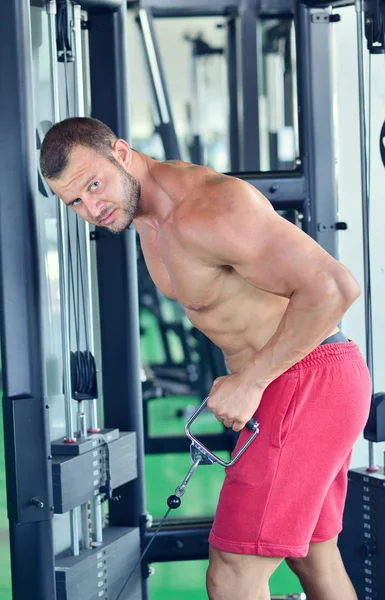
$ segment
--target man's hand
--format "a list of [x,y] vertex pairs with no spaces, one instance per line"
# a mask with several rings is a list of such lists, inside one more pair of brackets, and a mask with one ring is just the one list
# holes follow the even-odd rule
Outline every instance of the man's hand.
[[242,371],[232,375],[220,377],[215,380],[212,387],[207,406],[217,419],[222,422],[227,427],[231,428],[235,431],[240,431],[253,416],[260,403],[264,391],[266,386],[256,384],[255,380],[251,383]]

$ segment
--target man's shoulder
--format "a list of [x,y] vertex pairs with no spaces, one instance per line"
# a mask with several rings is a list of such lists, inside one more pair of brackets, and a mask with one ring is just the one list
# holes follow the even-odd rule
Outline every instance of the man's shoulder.
[[228,182],[217,173],[202,181],[198,179],[185,193],[183,197],[174,208],[172,221],[174,233],[183,245],[198,247],[215,237],[222,227],[223,222],[227,219],[231,219],[235,209],[234,196],[232,192],[232,182]]
[[220,183],[233,181],[237,181],[236,178],[232,177],[216,171],[211,167],[204,165],[200,165],[180,160],[168,160],[166,161],[154,161],[153,168],[153,173],[159,178],[169,177],[178,179],[187,178],[193,178],[202,185],[213,183]]
[[172,196],[179,195],[183,189],[185,195],[195,184],[205,178],[208,168],[179,160],[172,160],[162,162],[154,162],[152,169],[152,176],[156,183],[168,193]]

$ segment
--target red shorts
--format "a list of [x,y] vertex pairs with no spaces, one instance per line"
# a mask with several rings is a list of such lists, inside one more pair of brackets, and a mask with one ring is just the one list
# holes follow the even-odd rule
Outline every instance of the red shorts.
[[[271,383],[265,392],[255,416],[260,424],[260,434],[234,466],[226,468],[226,475],[209,541],[214,548],[225,552],[282,557],[303,557],[307,555],[310,542],[322,542],[334,537],[342,530],[342,516],[347,492],[347,475],[353,446],[365,426],[369,412],[372,387],[368,370],[358,347],[353,341],[322,345]],[[235,452],[250,434],[249,430],[242,430]]]

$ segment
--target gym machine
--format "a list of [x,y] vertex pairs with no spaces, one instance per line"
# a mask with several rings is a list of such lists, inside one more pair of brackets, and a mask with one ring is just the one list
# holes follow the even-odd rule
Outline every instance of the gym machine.
[[[0,116],[3,131],[1,172],[4,178],[1,212],[1,338],[4,372],[4,420],[8,513],[10,527],[13,599],[49,600],[147,599],[147,583],[138,570],[129,587],[125,586],[127,571],[140,554],[140,515],[145,514],[138,319],[135,303],[125,309],[125,323],[129,324],[124,342],[130,345],[130,357],[124,370],[127,379],[121,378],[119,394],[110,396],[108,377],[99,378],[95,349],[90,271],[93,239],[99,246],[105,244],[54,197],[38,172],[37,154],[43,135],[51,123],[68,116],[85,114],[87,94],[83,60],[89,38],[91,69],[101,44],[105,55],[111,51],[109,70],[118,69],[120,74],[109,87],[111,100],[115,93],[115,129],[123,137],[129,138],[126,89],[117,80],[126,81],[126,8],[119,0],[85,0],[80,5],[67,0],[34,0],[33,5],[17,0],[1,4],[0,10],[1,32],[10,54],[0,58],[6,93],[2,95]],[[41,73],[37,61],[44,40],[52,105],[36,106],[34,100],[38,85],[34,79]],[[100,426],[97,411],[98,387],[103,387],[104,427]],[[131,265],[123,265],[132,282],[136,282],[134,251]],[[120,242],[132,245],[134,231],[129,231]],[[59,345],[60,360],[46,352]],[[57,213],[53,218],[50,211],[56,201]],[[134,299],[137,286],[130,284],[131,293]],[[88,22],[83,19],[82,10],[88,10]],[[37,118],[38,110],[46,115],[43,121]],[[108,501],[110,505],[107,518],[105,507]],[[90,21],[95,27],[87,31]]]
[[[88,434],[88,428],[97,430],[96,387],[91,385],[90,400],[73,399],[74,392],[71,377],[71,352],[93,353],[93,340],[82,331],[80,347],[72,346],[77,330],[68,312],[74,287],[70,281],[68,233],[76,236],[76,228],[59,209],[58,218],[62,257],[60,314],[71,340],[62,338],[67,430],[64,437],[77,442],[56,442],[51,449],[46,386],[41,300],[43,294],[41,250],[37,233],[38,210],[34,190],[38,189],[32,62],[29,7],[21,0],[0,3],[0,37],[10,52],[0,56],[2,143],[0,170],[3,182],[0,206],[0,251],[1,335],[4,372],[4,414],[8,501],[14,600],[23,600],[33,592],[39,600],[111,597],[115,600],[129,570],[154,527],[146,513],[143,470],[144,451],[141,395],[135,231],[116,237],[101,229],[90,233],[96,251],[102,345],[102,381],[105,431]],[[138,6],[151,60],[158,101],[171,158],[178,158],[177,141],[164,93],[159,58],[151,28],[152,18],[176,15],[226,15],[228,19],[228,68],[231,106],[229,123],[232,172],[262,190],[278,210],[297,210],[303,228],[335,256],[337,230],[346,228],[336,217],[330,54],[330,31],[336,19],[324,3],[297,2],[295,16],[298,64],[299,156],[293,171],[260,172],[258,109],[261,45],[257,24],[262,17],[293,15],[291,1],[271,0],[257,3],[219,0],[210,3],[190,0],[142,0]],[[71,12],[61,16],[61,31],[72,33],[62,38],[60,74],[67,74],[77,90],[83,78],[73,49],[84,34],[89,37],[89,49],[92,114],[112,127],[118,135],[129,140],[127,68],[126,8],[120,0],[83,0],[80,4],[89,16],[82,25],[79,10],[70,2],[33,1],[51,23],[51,56],[57,56],[55,7],[63,6]],[[347,546],[340,545],[356,586],[363,586],[365,600],[380,596],[383,586],[380,563],[382,538],[378,526],[383,494],[383,470],[351,472],[346,515],[354,521],[354,555],[350,560]],[[121,598],[147,599],[148,564],[155,561],[206,558],[209,522],[183,519],[164,531],[143,569]],[[53,523],[67,514],[71,533],[70,550],[65,557],[54,549]],[[369,420],[366,435],[372,442],[381,441],[382,403],[374,397],[372,415],[377,422]],[[370,17],[365,21],[369,45],[378,52],[378,30],[374,25],[378,2],[364,3]],[[105,527],[103,512],[99,512],[100,496],[108,495],[112,485],[120,485],[115,501],[109,500],[109,527]],[[88,233],[80,234],[84,281],[89,260]],[[96,460],[100,476],[85,482],[91,456]],[[77,425],[73,423],[73,407],[81,401]],[[53,120],[58,119],[58,97],[54,98]],[[362,521],[349,505],[357,501]],[[75,111],[81,115],[81,96],[77,96]],[[367,268],[365,288],[370,290],[370,274]],[[116,560],[127,552],[124,566]],[[83,307],[77,312],[90,322]],[[127,458],[120,466],[117,455]],[[371,319],[367,300],[367,321]],[[345,534],[351,528],[346,519]],[[45,189],[40,178],[40,194]],[[93,594],[95,584],[103,583]],[[365,218],[368,208],[363,202]]]
[[[385,54],[385,2],[379,0],[348,2],[355,5],[357,28],[357,49],[360,119],[362,214],[363,232],[364,286],[366,346],[366,359],[373,383],[372,403],[368,420],[364,432],[364,437],[369,443],[368,466],[349,470],[348,476],[348,492],[344,515],[343,530],[339,538],[339,545],[345,566],[360,600],[372,600],[382,598],[384,594],[385,580],[383,565],[385,550],[385,528],[383,524],[383,514],[385,503],[385,475],[384,466],[377,467],[375,456],[375,444],[385,441],[385,392],[374,392],[375,386],[373,358],[373,334],[370,249],[370,167],[368,152],[368,142],[371,138],[371,122],[367,123],[366,115],[372,113],[367,105],[367,98],[371,99],[371,89],[367,95],[364,67],[366,50],[369,52],[369,62],[372,55]],[[379,147],[381,152],[383,147],[381,131]],[[346,4],[328,2],[331,6]],[[369,77],[368,86],[372,86],[372,81]]]
[[[170,108],[170,102],[154,27],[154,19],[163,17],[214,16],[226,17],[227,45],[224,50],[227,62],[229,93],[229,145],[231,174],[244,179],[259,189],[272,203],[277,210],[295,210],[302,227],[335,257],[337,253],[336,248],[337,231],[346,228],[346,224],[336,221],[336,207],[333,122],[332,118],[331,29],[334,19],[329,10],[321,8],[314,11],[301,2],[295,3],[296,9],[293,13],[293,3],[288,0],[256,3],[252,0],[241,2],[234,0],[217,0],[208,4],[198,0],[187,2],[176,0],[142,0],[139,4],[138,17],[149,75],[154,104],[158,109],[157,119],[161,121],[162,114],[166,115],[167,137],[162,138],[166,159],[180,159],[179,147],[169,145],[169,138],[176,139],[175,128]],[[279,21],[294,19],[295,23],[297,56],[302,56],[297,65],[297,85],[292,84],[292,88],[297,91],[297,102],[301,117],[299,121],[299,155],[292,170],[261,172],[260,167],[260,120],[258,99],[262,88],[262,36],[260,32],[260,22],[273,17]],[[287,106],[285,106],[286,122],[289,127],[293,118]],[[315,158],[322,155],[327,162],[321,170]],[[287,77],[286,99],[291,87]]]

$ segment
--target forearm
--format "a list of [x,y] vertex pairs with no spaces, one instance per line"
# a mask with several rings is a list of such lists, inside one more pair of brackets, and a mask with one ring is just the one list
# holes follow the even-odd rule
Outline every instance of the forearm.
[[264,387],[296,363],[301,360],[319,345],[336,327],[348,308],[359,295],[359,289],[354,279],[342,282],[333,279],[324,281],[324,286],[319,283],[294,292],[276,331],[266,345],[262,348],[250,365],[250,372],[256,377],[256,381],[262,381]]

